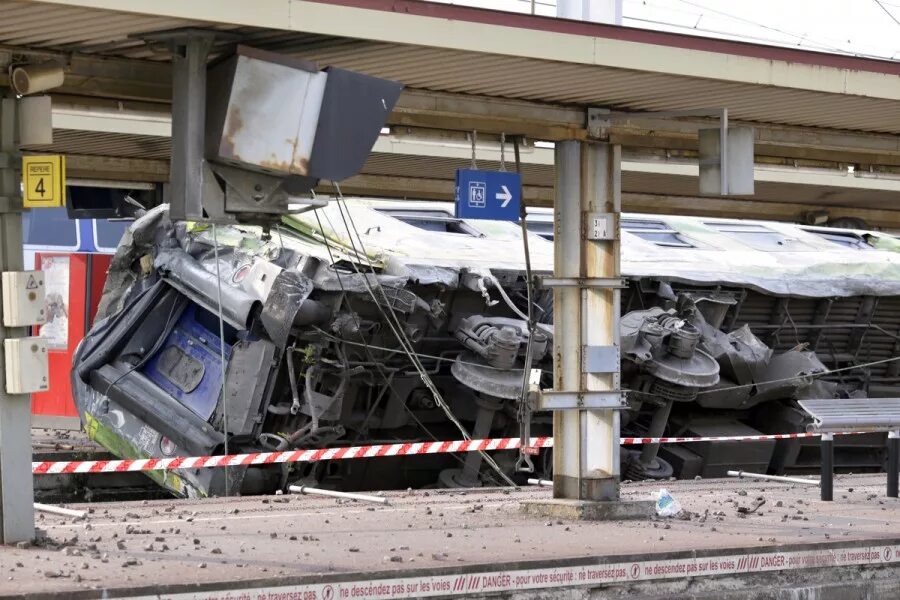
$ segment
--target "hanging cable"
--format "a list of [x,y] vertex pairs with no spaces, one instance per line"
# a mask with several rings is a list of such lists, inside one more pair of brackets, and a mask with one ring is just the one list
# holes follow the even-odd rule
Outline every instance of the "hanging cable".
[[477,131],[473,130],[470,137],[471,145],[471,167],[473,170],[477,170],[476,154],[477,136]]
[[[529,334],[527,342],[523,370],[523,378],[517,410],[517,418],[520,428],[520,442],[519,455],[515,467],[517,471],[534,472],[534,465],[528,452],[530,445],[531,407],[529,403],[529,385],[533,359],[533,346],[537,325],[534,316],[534,292],[527,224],[527,213],[520,182],[519,196],[524,200],[520,204],[520,224],[525,262],[527,315],[522,315],[521,311],[515,310],[516,313],[526,318]],[[513,142],[516,172],[521,176],[521,166],[519,140],[517,136]],[[501,290],[501,296],[508,300],[507,296],[498,285]]]
[[505,133],[501,132],[500,139],[500,172],[506,172],[505,155],[505,148],[506,142]]
[[[374,364],[389,391],[400,400],[401,405],[415,422],[420,425],[423,431],[434,440],[439,440],[428,428],[424,426],[395,390],[392,384],[392,379],[385,374],[381,361],[377,361],[370,350],[374,349],[393,352],[403,352],[397,350],[378,347],[368,343],[361,331],[356,331],[361,343],[352,342],[335,337],[314,326],[315,330],[329,338],[341,342],[363,347],[368,360]],[[336,263],[330,244],[326,235],[319,214],[319,210],[314,211],[322,240],[325,246],[331,263],[334,269],[339,286],[350,310],[354,310],[350,303],[350,298],[345,289],[339,270],[335,267]],[[326,217],[332,230],[336,231],[326,212]],[[454,455],[458,462],[465,463],[462,459]],[[315,199],[315,192],[312,192]]]
[[[424,383],[431,393],[437,405],[441,407],[447,417],[467,440],[472,438],[469,433],[452,412],[422,364],[416,357],[412,343],[403,330],[403,326],[396,314],[385,291],[376,278],[375,283],[384,300],[385,311],[375,294],[367,276],[363,276],[363,281],[376,306],[390,327],[401,346],[406,352]],[[341,192],[339,182],[333,181],[338,197],[338,209],[347,231],[353,251],[359,261],[360,253],[368,265],[371,273],[374,273],[374,266],[369,258],[360,236]],[[483,459],[511,486],[515,487],[515,483],[506,475],[493,458],[483,451],[478,451]],[[358,250],[353,239],[355,235],[362,251]],[[351,261],[354,269],[361,275],[355,263]]]
[[[531,317],[522,312],[512,301],[500,283],[495,277],[491,276],[490,279],[491,283],[495,286],[505,303],[519,318],[528,322],[531,322]],[[530,296],[527,301],[531,301]]]
[[897,25],[900,25],[900,20],[884,6],[880,0],[873,0]]
[[[217,238],[217,228],[216,224],[212,224],[212,228],[214,252],[214,257],[216,268],[217,296],[217,306],[219,326],[219,342],[221,373],[221,396],[223,420],[224,448],[225,455],[229,455],[228,421],[226,394],[226,368],[224,330],[223,303],[222,302],[222,284],[219,260],[219,248]],[[229,467],[224,468],[225,488],[225,495],[227,498],[230,494],[229,475]]]
[[701,390],[696,394],[701,395],[739,389],[750,388],[756,386],[795,381],[800,380],[810,380],[825,376],[853,370],[862,369],[883,364],[900,361],[900,355],[888,358],[836,369],[832,369],[822,372],[805,374],[783,378],[746,384],[735,385],[726,387],[707,390]]
[[[405,350],[401,350],[394,348],[389,348],[372,344],[364,344],[336,336],[327,332],[316,326],[310,326],[316,331],[322,335],[334,341],[361,347],[365,346],[371,349],[391,354],[406,354]],[[459,360],[458,358],[452,358],[416,352],[415,355],[421,359],[433,360],[437,362],[458,362],[465,365],[476,366],[483,369],[503,371],[509,371],[501,367],[496,367],[479,363]],[[548,374],[552,374],[552,371],[542,371]]]

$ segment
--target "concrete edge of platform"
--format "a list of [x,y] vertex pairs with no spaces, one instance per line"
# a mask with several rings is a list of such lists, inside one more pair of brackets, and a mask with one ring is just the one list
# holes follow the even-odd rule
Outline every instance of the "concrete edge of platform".
[[844,567],[890,567],[900,569],[900,538],[889,538],[774,546],[740,547],[634,554],[472,564],[463,566],[417,568],[370,572],[321,573],[239,580],[121,588],[105,587],[89,590],[65,590],[57,592],[19,594],[0,593],[0,599],[10,598],[87,600],[97,598],[186,598],[216,600],[221,598],[219,592],[256,592],[258,598],[267,598],[269,593],[290,593],[290,597],[340,598],[361,597],[384,599],[406,597],[412,594],[418,597],[492,594],[542,589],[634,584],[685,578],[755,575],[769,572]]
[[655,502],[651,500],[617,501],[606,502],[549,498],[522,501],[520,505],[522,512],[528,515],[560,519],[600,521],[649,519],[655,516]]

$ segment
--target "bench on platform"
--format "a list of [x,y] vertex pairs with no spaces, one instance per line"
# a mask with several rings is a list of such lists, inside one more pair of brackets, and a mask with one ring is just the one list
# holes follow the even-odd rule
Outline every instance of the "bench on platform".
[[808,426],[808,431],[821,434],[821,475],[820,488],[822,501],[829,501],[833,500],[833,482],[834,458],[833,435],[837,433],[862,432],[888,432],[887,497],[898,498],[898,472],[900,472],[900,398],[860,398],[858,399],[812,399],[799,401],[800,407],[813,418],[813,423]]

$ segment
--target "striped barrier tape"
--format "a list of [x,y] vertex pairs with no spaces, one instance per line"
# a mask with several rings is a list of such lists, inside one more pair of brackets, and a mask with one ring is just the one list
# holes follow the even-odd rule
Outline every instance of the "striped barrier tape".
[[[262,465],[294,462],[310,462],[391,456],[400,456],[519,449],[520,438],[495,438],[491,439],[402,443],[258,453],[210,456],[82,461],[45,461],[32,463],[32,474],[104,473],[186,469],[213,467]],[[746,436],[698,437],[627,437],[620,440],[622,445],[637,445],[653,443],[678,443],[773,440],[818,437],[819,433],[790,433]],[[549,448],[553,446],[553,437],[537,437],[530,440],[529,448]],[[841,434],[850,435],[864,432]]]

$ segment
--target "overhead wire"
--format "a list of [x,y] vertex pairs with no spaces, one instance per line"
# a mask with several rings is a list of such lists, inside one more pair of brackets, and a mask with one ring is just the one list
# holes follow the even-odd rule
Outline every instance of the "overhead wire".
[[[394,311],[389,299],[380,284],[376,286],[381,294],[388,311],[385,311],[381,301],[376,297],[367,275],[362,274],[354,261],[350,261],[352,266],[362,278],[363,283],[377,308],[384,318],[401,347],[410,359],[414,366],[422,374],[426,370],[416,356],[411,342],[403,331],[402,324]],[[352,232],[349,222],[352,222],[352,214],[349,219],[344,213],[345,204],[341,193],[335,184],[338,194],[338,209],[347,232],[352,249],[357,260],[360,260],[360,253],[364,256],[371,273],[374,274],[374,266],[366,253],[361,241],[362,253],[357,249],[353,237],[354,233],[359,237],[354,223]],[[436,402],[447,412],[448,417],[461,431],[465,435],[469,435],[453,414],[449,412],[443,399],[431,380],[425,375],[422,380],[435,397]]]
[[873,0],[881,9],[883,11],[900,27],[900,20],[889,11],[883,4],[881,0]]
[[[361,331],[357,331],[361,344],[340,339],[325,332],[319,328],[314,326],[314,329],[328,337],[343,343],[348,343],[363,346],[368,360],[376,365],[376,369],[384,380],[386,387],[392,394],[397,395],[392,385],[392,380],[385,375],[382,365],[375,359],[371,351],[371,346],[365,338]],[[332,265],[336,265],[335,259],[329,242],[324,230],[318,211],[314,211],[319,229],[331,263]],[[350,310],[353,310],[339,271],[335,266],[334,268],[336,277],[339,285]],[[373,412],[381,398],[378,398],[371,409]]]
[[824,48],[841,53],[847,53],[847,51],[832,45],[823,43],[809,38],[804,34],[799,34],[784,30],[726,12],[696,3],[691,0],[677,0],[683,3],[705,11],[708,11],[730,19],[748,24],[764,29],[782,34],[800,40],[801,45],[803,41],[810,41]]
[[[624,16],[623,20],[662,26],[687,32],[709,34],[703,37],[712,37],[757,43],[790,47],[794,44],[781,39],[725,31],[718,29],[696,26],[685,25],[652,19],[632,16]],[[866,53],[853,52],[849,50],[844,50],[807,39],[809,43],[805,47],[818,51],[825,51],[861,57],[876,58],[884,58],[883,56]]]
[[[364,347],[366,356],[369,361],[375,364],[377,371],[384,381],[386,388],[395,396],[401,400],[400,404],[409,415],[432,440],[439,441],[438,437],[433,434],[416,416],[412,410],[407,405],[393,387],[392,382],[393,374],[390,379],[384,372],[383,366],[374,357],[371,351],[373,348],[377,350],[395,352],[401,352],[394,349],[384,348],[370,344],[360,330],[358,333],[361,343],[347,340],[329,334],[320,328],[313,326],[319,333],[335,341]],[[337,264],[319,215],[319,210],[314,211],[322,240],[328,254],[330,262],[333,266]],[[353,310],[350,300],[343,283],[339,270],[335,266],[335,274],[349,309]],[[371,415],[383,395],[379,395],[370,410]],[[332,230],[336,231],[326,212],[326,217]],[[463,465],[463,460],[454,454],[453,457]],[[315,197],[315,191],[312,196]]]
[[[472,438],[466,429],[452,412],[440,392],[415,354],[413,345],[404,331],[402,324],[396,314],[388,296],[379,282],[375,280],[376,286],[383,298],[387,311],[379,301],[374,292],[367,276],[363,276],[362,280],[368,292],[391,329],[398,342],[405,351],[419,374],[422,381],[432,394],[436,403],[443,411],[450,422],[454,424],[466,440]],[[350,244],[356,258],[360,261],[360,250],[356,248],[355,235],[361,249],[361,253],[370,269],[370,273],[374,274],[374,266],[370,259],[345,201],[338,182],[332,181],[337,193],[337,204],[339,213],[347,231]],[[489,454],[479,451],[484,461],[495,470],[500,477],[509,485],[515,487],[515,483],[508,477]],[[353,268],[361,275],[355,261],[350,261]]]
[[623,15],[623,21],[633,21],[658,25],[690,32],[701,32],[718,37],[724,37],[761,43],[789,46],[794,44],[816,50],[860,57],[879,59],[883,60],[887,58],[886,54],[877,52],[875,47],[870,48],[876,52],[861,52],[837,46],[838,41],[811,38],[806,35],[784,30],[727,12],[686,0],[678,0],[685,4],[696,8],[697,12],[686,9],[682,10],[668,5],[658,4],[641,0],[640,5],[680,12],[692,16],[699,13],[702,18],[706,13],[699,11],[707,11],[728,19],[780,34],[799,41],[791,42],[787,40],[729,31],[707,27],[707,28],[655,20],[651,18]]

